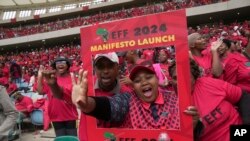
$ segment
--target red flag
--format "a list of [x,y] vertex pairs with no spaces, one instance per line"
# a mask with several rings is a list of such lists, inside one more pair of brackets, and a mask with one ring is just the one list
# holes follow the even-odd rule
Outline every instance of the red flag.
[[89,6],[83,6],[82,9],[83,11],[87,11],[89,8]]
[[11,21],[11,23],[16,23],[16,18],[12,18]]
[[36,19],[40,19],[40,15],[34,15],[33,18]]

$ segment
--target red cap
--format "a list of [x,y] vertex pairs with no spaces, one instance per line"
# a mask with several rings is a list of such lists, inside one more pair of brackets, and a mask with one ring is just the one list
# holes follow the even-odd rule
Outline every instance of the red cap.
[[147,60],[148,61],[144,61],[139,64],[132,66],[130,70],[131,70],[130,73],[129,77],[132,81],[134,79],[136,74],[141,70],[146,70],[154,74],[155,74],[155,69],[154,71],[153,65],[151,61]]

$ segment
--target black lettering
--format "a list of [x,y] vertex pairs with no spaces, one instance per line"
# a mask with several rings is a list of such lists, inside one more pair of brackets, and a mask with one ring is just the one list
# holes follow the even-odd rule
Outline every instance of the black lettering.
[[211,119],[210,115],[206,115],[204,118],[205,120],[209,125],[213,123],[215,121]]
[[211,115],[216,121],[217,117],[216,119],[217,112],[215,108],[211,113]]
[[112,32],[111,35],[112,39],[116,39],[117,37],[116,32]]
[[127,28],[126,30],[123,30],[123,34],[124,38],[127,37],[128,33],[128,32]]
[[141,29],[139,28],[135,28],[134,31],[134,36],[140,36],[141,34]]
[[162,32],[166,32],[167,30],[166,24],[161,24],[159,30]]
[[222,115],[221,109],[218,107],[217,106],[215,110]]
[[148,139],[144,139],[146,138],[142,139],[142,141],[148,141]]
[[166,24],[161,24],[159,27],[159,29],[157,25],[147,26],[142,27],[138,27],[134,29],[134,36],[146,35],[160,32],[165,32],[167,31],[167,27]]
[[157,26],[156,25],[152,25],[151,28],[151,33],[157,33]]
[[112,40],[113,39],[125,38],[128,34],[128,30],[118,30],[120,31],[115,31],[111,33]]
[[146,26],[142,28],[142,33],[146,35],[150,33],[150,30],[148,26]]
[[119,39],[122,35],[122,31],[120,31],[122,30],[118,31],[118,37]]

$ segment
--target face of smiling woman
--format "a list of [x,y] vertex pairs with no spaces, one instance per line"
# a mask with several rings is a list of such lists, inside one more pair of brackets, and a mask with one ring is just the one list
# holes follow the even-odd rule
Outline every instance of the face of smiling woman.
[[66,73],[68,69],[68,66],[66,61],[57,61],[56,64],[56,69],[59,74],[62,75]]
[[135,75],[134,79],[132,80],[133,82],[133,86],[138,97],[145,102],[150,103],[154,102],[156,99],[158,95],[158,79],[155,74],[146,70],[139,70]]

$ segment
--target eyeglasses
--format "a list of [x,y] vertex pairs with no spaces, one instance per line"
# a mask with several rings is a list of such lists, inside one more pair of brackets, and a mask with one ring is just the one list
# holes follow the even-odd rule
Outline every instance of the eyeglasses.
[[56,65],[65,64],[68,62],[64,61],[58,61],[57,60]]

